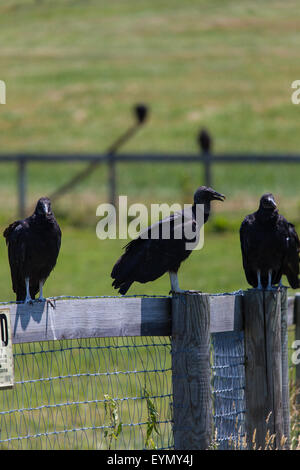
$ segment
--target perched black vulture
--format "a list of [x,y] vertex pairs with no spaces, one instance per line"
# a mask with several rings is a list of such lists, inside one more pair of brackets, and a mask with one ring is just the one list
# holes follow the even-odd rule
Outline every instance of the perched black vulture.
[[38,300],[43,301],[43,285],[56,264],[61,244],[61,230],[52,212],[49,198],[41,198],[37,203],[34,213],[29,217],[23,220],[18,220],[7,227],[3,233],[8,247],[8,254],[11,272],[13,290],[16,294],[16,300],[31,303],[39,291],[40,295]]
[[143,124],[146,120],[148,116],[148,109],[146,105],[142,104],[137,104],[134,109],[135,113],[136,116],[139,123],[139,124]]
[[[178,284],[177,272],[181,264],[191,253],[190,246],[187,249],[187,244],[196,240],[199,235],[201,228],[196,219],[197,205],[204,205],[204,223],[208,220],[210,209],[210,204],[212,200],[218,200],[223,201],[225,196],[205,186],[200,186],[194,194],[194,203],[189,212],[184,211],[176,213],[156,223],[141,233],[139,237],[128,243],[125,248],[125,252],[116,263],[112,271],[111,276],[114,280],[112,285],[123,295],[127,292],[133,282],[137,282],[144,283],[155,280],[163,275],[164,273],[169,272],[171,284],[171,290],[174,292],[182,292]],[[188,232],[194,234],[194,240],[187,234]],[[166,237],[167,230],[169,230],[169,236]]]
[[211,152],[212,146],[212,140],[210,135],[206,129],[202,129],[199,134],[198,138],[198,142],[202,151],[202,152],[207,153]]
[[270,192],[261,197],[258,210],[252,214],[246,216],[240,227],[240,237],[243,265],[247,281],[254,287],[260,289],[265,288],[270,289],[276,284],[281,283],[281,278],[283,274],[287,276],[290,286],[295,289],[299,287],[299,252],[300,246],[299,239],[294,226],[278,213],[277,206],[274,197]]

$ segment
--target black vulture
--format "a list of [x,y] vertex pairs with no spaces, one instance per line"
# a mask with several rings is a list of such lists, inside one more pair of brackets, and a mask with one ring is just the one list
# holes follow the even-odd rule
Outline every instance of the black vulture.
[[30,303],[34,300],[37,293],[40,292],[38,300],[43,301],[43,285],[56,264],[61,244],[61,231],[59,226],[51,209],[51,201],[47,198],[39,198],[34,212],[30,217],[16,221],[8,226],[3,233],[8,247],[8,254],[11,272],[12,284],[13,290],[16,294],[16,300]]
[[142,104],[137,104],[134,109],[137,119],[140,124],[143,124],[146,120],[148,116],[148,109],[146,105]]
[[[193,252],[188,243],[198,239],[201,227],[197,220],[197,207],[203,207],[203,222],[205,223],[208,219],[210,211],[210,204],[212,200],[218,200],[223,201],[225,196],[208,187],[202,186],[196,190],[194,197],[194,203],[188,212],[184,210],[180,212],[172,214],[153,225],[149,227],[136,238],[128,243],[125,248],[125,252],[119,259],[114,266],[111,275],[114,280],[112,285],[115,289],[119,289],[119,293],[124,296],[134,281],[142,283],[153,281],[162,276],[164,273],[169,272],[171,284],[171,291],[176,292],[184,292],[179,288],[177,274],[180,264]],[[186,233],[194,234],[194,239]],[[168,237],[165,235],[169,229]]]
[[210,153],[212,149],[212,139],[210,135],[206,129],[202,129],[198,137],[198,142],[203,153]]
[[259,207],[257,211],[245,217],[240,228],[240,237],[243,265],[247,281],[252,286],[259,289],[267,288],[269,290],[277,284],[281,284],[281,279],[282,275],[286,275],[291,287],[295,289],[299,287],[299,255],[300,243],[294,225],[287,221],[283,216],[279,214],[274,197],[271,193],[266,193],[261,197]]

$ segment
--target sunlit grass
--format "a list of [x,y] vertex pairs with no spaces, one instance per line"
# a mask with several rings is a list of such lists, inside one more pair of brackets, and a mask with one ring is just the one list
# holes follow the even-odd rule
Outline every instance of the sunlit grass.
[[[196,135],[203,125],[210,130],[214,139],[213,152],[252,152],[299,153],[299,108],[291,103],[291,83],[300,76],[299,52],[298,48],[300,21],[295,12],[299,6],[296,0],[265,2],[247,0],[242,2],[217,0],[168,0],[159,3],[147,0],[105,2],[96,0],[8,0],[0,4],[1,80],[5,80],[7,87],[7,104],[0,107],[1,152],[33,152],[39,154],[53,152],[103,152],[133,121],[131,109],[136,102],[147,102],[150,107],[149,123],[122,150],[129,152],[165,152],[198,153]],[[215,292],[228,292],[247,287],[242,268],[238,229],[244,215],[255,210],[260,196],[264,191],[272,191],[280,203],[280,211],[300,227],[299,165],[224,165],[213,167],[213,186],[227,196],[226,203],[214,205],[213,216],[206,226],[204,250],[193,253],[180,269],[179,278],[181,288]],[[96,236],[96,206],[108,199],[107,168],[102,164],[93,175],[53,206],[63,232],[62,246],[57,265],[45,286],[45,295],[114,295],[110,275],[113,264],[122,252],[125,240],[98,240]],[[117,167],[118,193],[128,195],[130,202],[154,203],[169,202],[190,203],[195,188],[205,182],[201,165],[154,165],[122,164]],[[27,205],[29,214],[38,196],[50,194],[85,165],[81,164],[29,164],[28,169]],[[13,164],[0,164],[0,232],[17,217],[17,167]],[[0,244],[0,300],[14,300],[4,238]],[[129,294],[167,294],[170,288],[168,275],[152,283],[133,285]],[[76,447],[76,442],[65,439],[66,445]]]

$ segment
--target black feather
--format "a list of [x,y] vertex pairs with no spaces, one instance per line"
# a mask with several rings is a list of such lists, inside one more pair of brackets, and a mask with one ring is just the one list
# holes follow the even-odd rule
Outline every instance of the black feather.
[[260,270],[262,287],[267,287],[268,283],[268,271],[272,270],[272,285],[279,283],[282,275],[285,274],[292,288],[299,288],[299,239],[294,226],[278,213],[274,197],[269,193],[262,196],[258,210],[252,214],[246,216],[241,225],[240,230],[240,239],[244,271],[247,279],[248,283],[254,287],[258,285],[257,271]]
[[[195,216],[197,204],[204,204],[204,224],[209,217],[210,203],[213,199],[223,200],[224,196],[209,188],[202,186],[196,191],[194,197],[194,204],[192,207],[189,218],[183,219],[183,212],[177,213],[170,216],[149,227],[137,238],[128,243],[125,248],[125,252],[118,260],[112,269],[111,276],[114,280],[112,285],[115,289],[119,289],[119,293],[125,294],[128,290],[134,281],[145,283],[156,280],[168,271],[177,272],[182,262],[191,254],[191,250],[187,249],[187,242],[192,242],[193,240],[188,240],[185,235],[183,222],[185,221],[195,234],[200,230]],[[163,237],[163,231],[167,224],[170,228],[170,235],[169,239]],[[178,234],[178,229],[182,235],[181,238],[176,238],[175,232]]]
[[39,281],[46,280],[55,266],[61,245],[61,230],[51,210],[50,200],[47,198],[42,198],[38,201],[34,214],[23,220],[16,221],[9,225],[4,231],[3,236],[5,237],[8,248],[8,253],[13,290],[16,294],[16,301],[25,301],[26,293],[25,278],[29,277],[30,283],[30,293],[32,300],[39,291]]

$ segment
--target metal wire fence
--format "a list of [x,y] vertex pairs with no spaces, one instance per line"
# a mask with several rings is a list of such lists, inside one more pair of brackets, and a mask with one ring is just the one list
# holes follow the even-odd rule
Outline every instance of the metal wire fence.
[[104,338],[55,341],[14,345],[15,387],[0,394],[0,449],[136,449],[151,448],[164,449],[172,447],[171,404],[171,391],[170,340],[166,337],[126,337],[122,338]]
[[[113,337],[47,341],[14,345],[15,387],[10,390],[2,390],[0,394],[0,449],[144,449],[148,448],[163,449],[174,449],[172,426],[172,362],[171,339],[167,336],[138,336],[132,337]],[[211,358],[213,409],[215,445],[219,449],[242,448],[245,431],[245,360],[243,332],[212,333],[212,351]],[[291,379],[294,373],[294,366],[290,363]],[[292,342],[294,331],[293,326],[290,333]]]
[[[214,428],[214,443],[219,450],[242,449],[246,449],[245,431],[245,415],[246,411],[245,390],[245,357],[244,332],[216,333],[212,335],[212,374],[213,406]],[[295,364],[292,363],[291,356],[294,350],[289,346],[289,381],[291,388],[295,382]],[[289,334],[289,344],[293,342],[295,335],[295,326],[290,326],[288,330]]]
[[217,333],[212,335],[213,358],[212,373],[214,417],[215,441],[220,450],[224,450],[242,447],[242,441],[245,434],[245,370],[244,337],[243,332],[229,332],[227,333]]

